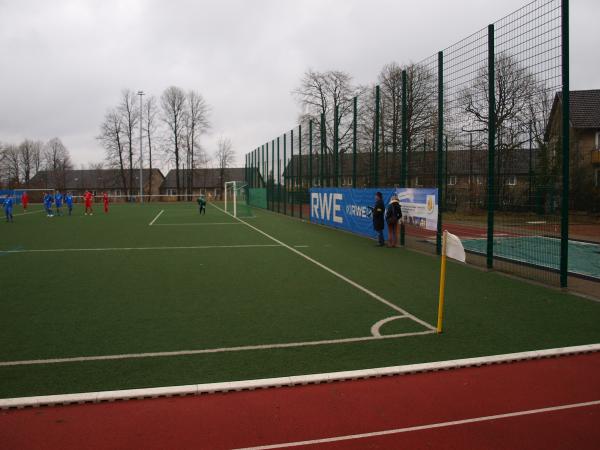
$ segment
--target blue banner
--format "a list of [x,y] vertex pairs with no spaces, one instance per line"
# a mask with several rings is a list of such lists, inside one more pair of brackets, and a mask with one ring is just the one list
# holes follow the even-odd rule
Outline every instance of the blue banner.
[[437,189],[386,188],[353,189],[349,188],[310,188],[310,222],[348,231],[361,235],[374,238],[376,234],[373,228],[372,218],[370,209],[375,203],[375,195],[378,191],[382,193],[384,204],[388,207],[392,195],[396,195],[399,199],[406,222],[412,225],[433,230],[437,229]]

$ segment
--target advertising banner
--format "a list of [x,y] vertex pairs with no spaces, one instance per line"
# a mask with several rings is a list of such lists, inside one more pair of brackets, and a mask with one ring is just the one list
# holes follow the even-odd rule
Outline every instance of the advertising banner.
[[392,195],[397,195],[401,205],[404,219],[408,224],[430,230],[437,230],[437,216],[438,212],[437,189],[407,188],[374,188],[362,189],[340,188],[310,188],[310,222],[344,230],[368,237],[376,237],[372,224],[371,208],[375,203],[375,195],[378,191],[382,193],[384,204],[388,206]]

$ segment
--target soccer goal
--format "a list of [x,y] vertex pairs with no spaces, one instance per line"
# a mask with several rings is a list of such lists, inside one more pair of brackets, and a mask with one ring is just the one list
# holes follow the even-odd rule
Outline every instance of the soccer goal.
[[[54,196],[56,192],[55,188],[40,189],[18,188],[14,189],[6,190],[0,190],[0,198],[5,198],[7,195],[14,199],[13,200],[14,204],[20,205],[22,202],[23,193],[27,193],[29,203],[42,203],[43,197],[47,193]],[[0,203],[2,203],[1,199]]]
[[247,200],[248,194],[248,187],[247,183],[238,181],[230,181],[225,183],[224,190],[224,207],[225,211],[235,217],[252,217],[252,212]]

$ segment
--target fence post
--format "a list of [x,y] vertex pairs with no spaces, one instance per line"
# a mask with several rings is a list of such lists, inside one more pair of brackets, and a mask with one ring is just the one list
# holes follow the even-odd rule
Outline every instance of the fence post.
[[444,161],[444,197],[443,202],[444,206],[444,210],[447,210],[448,185],[448,135],[444,134]]
[[323,187],[324,181],[324,153],[326,145],[326,141],[325,118],[325,114],[323,113],[321,114],[320,133],[321,140],[320,157],[320,187]]
[[335,104],[334,111],[334,134],[333,141],[334,163],[334,186],[339,188],[339,176],[340,172],[339,167],[339,144],[338,140],[339,136],[339,106]]
[[562,73],[562,186],[561,213],[561,236],[560,259],[560,286],[565,289],[568,285],[568,255],[569,233],[569,199],[570,177],[570,106],[569,53],[569,0],[562,0],[561,9],[561,51]]
[[352,187],[355,188],[357,187],[356,179],[357,153],[357,97],[355,96],[353,100],[353,147],[352,170]]
[[376,188],[379,184],[379,138],[380,116],[380,88],[378,84],[376,87],[375,104],[375,131],[374,154],[374,158],[373,183]]
[[496,127],[496,112],[495,89],[495,48],[494,39],[495,35],[494,28],[494,24],[488,25],[488,97],[489,101],[488,120],[488,206],[487,229],[487,257],[486,261],[488,270],[493,268],[494,224],[495,196],[495,182],[494,178],[495,168],[495,149]]
[[271,156],[272,166],[271,187],[271,210],[274,211],[275,209],[275,198],[274,194],[275,186],[275,140],[273,139],[271,143]]
[[277,137],[277,210],[278,214],[280,212],[281,192],[281,170],[280,147],[280,137]]
[[291,141],[290,150],[290,165],[289,163],[290,169],[290,183],[287,183],[292,186],[290,187],[291,193],[291,212],[292,218],[294,215],[294,209],[295,203],[294,198],[295,190],[294,181],[295,183],[294,170],[294,162],[293,158],[294,154],[294,131],[293,128],[290,132],[290,143]]
[[287,136],[285,132],[283,135],[283,194],[283,211],[284,215],[287,215],[287,197],[288,189],[287,191],[288,186],[287,165],[286,152],[287,140]]
[[312,159],[313,151],[313,122],[311,118],[309,121],[309,163],[308,167],[309,175],[308,173],[309,179],[307,188],[311,188],[313,184],[313,157]]
[[443,168],[442,164],[443,158],[443,145],[444,123],[444,82],[443,78],[444,74],[444,62],[443,53],[441,50],[438,54],[438,118],[437,141],[437,173],[438,207],[438,218],[436,238],[436,253],[440,256],[442,248],[443,218],[441,197],[443,185]]
[[[407,134],[407,74],[406,70],[402,70],[402,109],[401,116],[402,138],[401,174],[401,187],[406,188],[407,186],[407,175],[408,171],[407,162],[407,144],[408,146]],[[405,224],[403,220],[400,229],[400,244],[405,246]]]
[[302,158],[302,134],[301,123],[298,126],[298,146],[299,156],[298,161],[299,159],[298,170],[298,177],[300,186],[301,200],[299,204],[299,216],[302,220],[303,216],[303,211],[304,187],[302,171],[302,167],[303,163]]
[[269,209],[269,144],[267,141],[265,144],[266,167],[265,176],[265,182],[266,196],[267,204],[266,208]]

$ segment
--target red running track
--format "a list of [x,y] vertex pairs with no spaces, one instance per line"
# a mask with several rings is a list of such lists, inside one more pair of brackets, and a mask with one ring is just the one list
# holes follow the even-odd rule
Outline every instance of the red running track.
[[[366,380],[191,397],[154,399],[5,411],[0,414],[0,449],[20,449],[223,449],[285,443],[399,429],[600,400],[600,353],[583,355]],[[413,431],[292,447],[296,448],[341,449],[441,448],[448,449],[480,448],[491,449],[598,449],[600,445],[600,403],[590,406]]]

